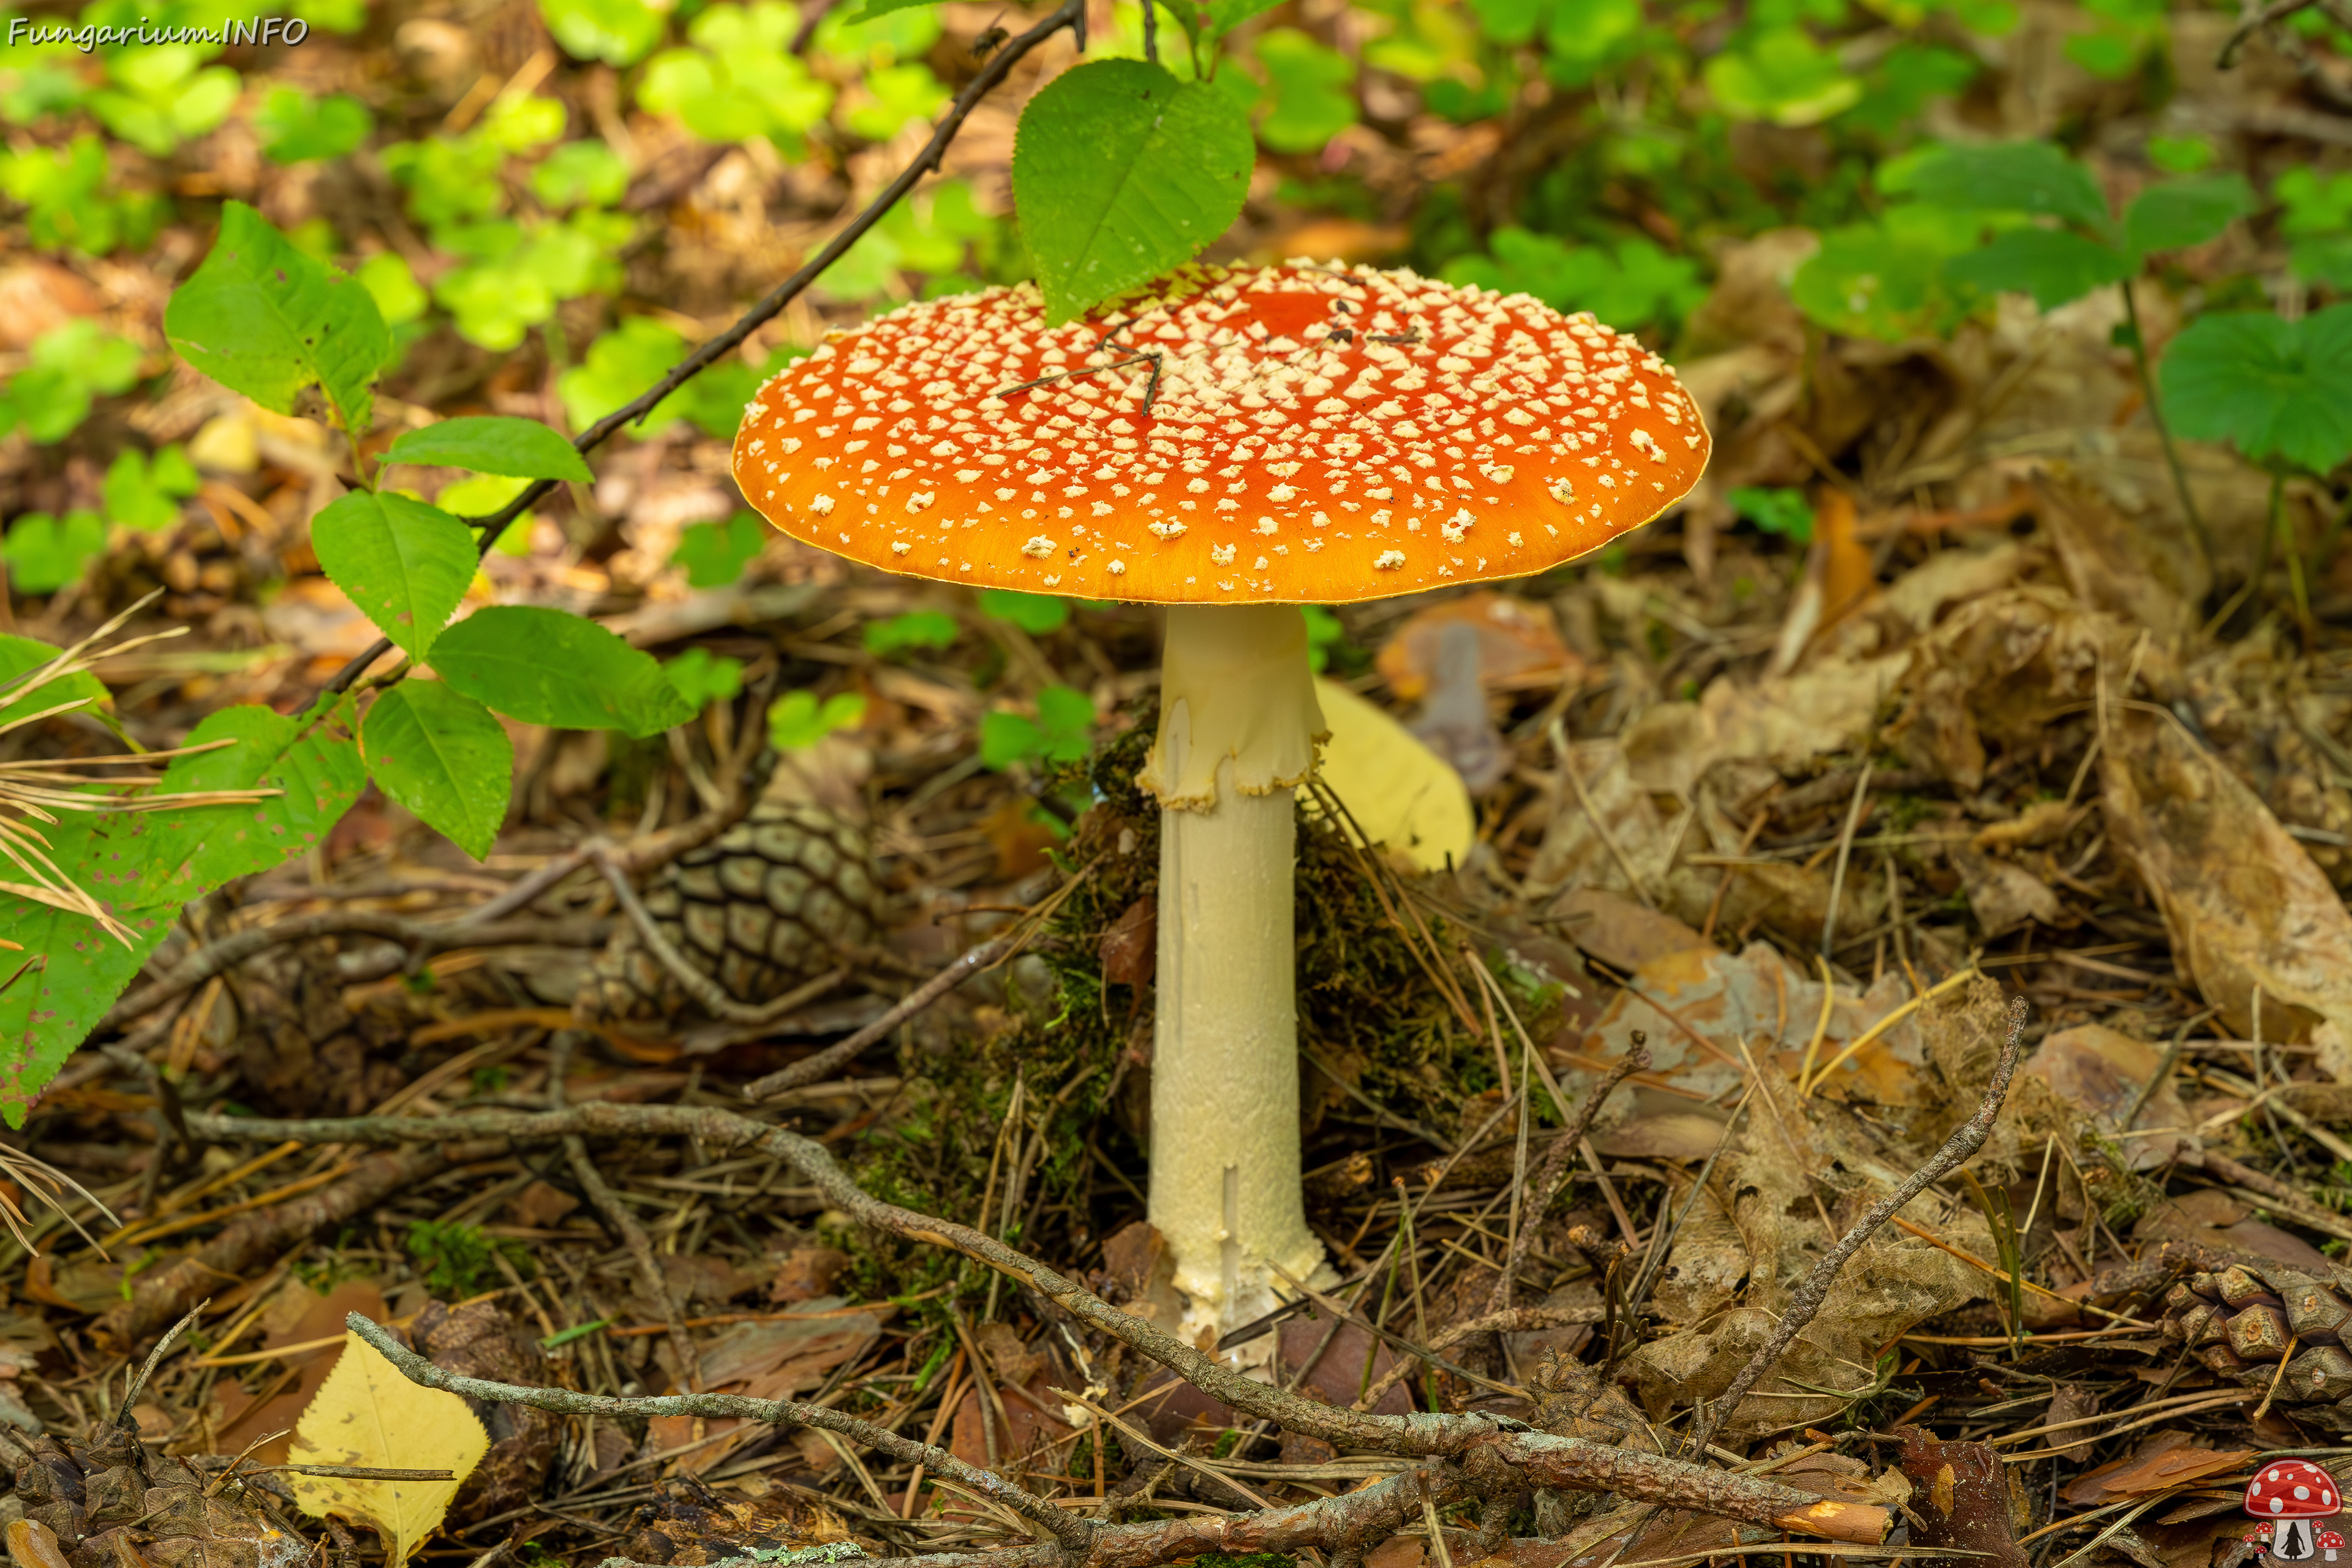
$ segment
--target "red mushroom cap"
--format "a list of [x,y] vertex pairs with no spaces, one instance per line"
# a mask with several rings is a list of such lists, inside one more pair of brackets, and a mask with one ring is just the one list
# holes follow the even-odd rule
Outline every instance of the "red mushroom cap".
[[2282,1460],[2264,1467],[2248,1486],[2244,1502],[2245,1512],[2262,1518],[2317,1518],[2334,1515],[2341,1510],[2341,1500],[2336,1479],[2323,1468],[2304,1460]]
[[1050,327],[1034,288],[998,289],[908,305],[829,341],[768,383],[745,410],[732,465],[746,499],[774,525],[806,543],[893,572],[982,587],[1166,604],[1346,603],[1536,573],[1581,555],[1654,519],[1692,489],[1709,454],[1699,409],[1661,359],[1584,313],[1568,317],[1538,301],[1390,271],[1296,264],[1265,268],[1188,267],[1087,321]]
[[2346,1544],[2345,1538],[2338,1532],[2331,1530],[2319,1532],[2316,1542],[2323,1550],[2341,1550]]

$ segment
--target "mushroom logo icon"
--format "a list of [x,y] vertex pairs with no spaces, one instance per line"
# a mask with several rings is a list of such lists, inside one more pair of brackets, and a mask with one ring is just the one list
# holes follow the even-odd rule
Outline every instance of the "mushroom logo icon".
[[2246,1513],[2270,1522],[2270,1528],[2247,1539],[2273,1562],[2301,1563],[2321,1559],[2333,1562],[2344,1548],[2343,1537],[2334,1531],[2315,1531],[2313,1521],[2336,1515],[2342,1510],[2337,1481],[2326,1471],[2306,1461],[2288,1459],[2265,1465],[2249,1484],[2243,1504]]

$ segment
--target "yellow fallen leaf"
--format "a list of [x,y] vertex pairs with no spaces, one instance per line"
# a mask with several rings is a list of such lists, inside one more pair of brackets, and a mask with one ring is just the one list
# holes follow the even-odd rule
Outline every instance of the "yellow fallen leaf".
[[347,1332],[341,1358],[299,1421],[289,1456],[295,1464],[387,1468],[448,1469],[454,1478],[447,1481],[362,1480],[296,1475],[291,1479],[297,1501],[312,1517],[337,1516],[372,1525],[383,1535],[393,1568],[405,1563],[438,1528],[457,1489],[487,1452],[489,1439],[480,1422],[459,1395],[415,1384],[357,1335]]
[[1423,869],[1443,869],[1449,856],[1459,865],[1475,839],[1475,816],[1467,790],[1454,770],[1382,709],[1334,682],[1318,679],[1316,693],[1331,736],[1323,750],[1318,772],[1374,844],[1385,844]]

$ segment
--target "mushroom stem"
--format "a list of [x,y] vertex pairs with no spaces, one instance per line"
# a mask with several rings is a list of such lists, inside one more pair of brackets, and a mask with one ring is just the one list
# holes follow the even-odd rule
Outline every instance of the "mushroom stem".
[[1295,989],[1295,786],[1309,774],[1322,720],[1314,694],[1303,617],[1294,606],[1171,606],[1163,664],[1161,724],[1141,781],[1162,803],[1149,1218],[1165,1240],[1185,1309],[1179,1333],[1196,1344],[1276,1306],[1278,1271],[1307,1280],[1324,1268],[1322,1246],[1306,1224],[1300,1184],[1299,1079]]

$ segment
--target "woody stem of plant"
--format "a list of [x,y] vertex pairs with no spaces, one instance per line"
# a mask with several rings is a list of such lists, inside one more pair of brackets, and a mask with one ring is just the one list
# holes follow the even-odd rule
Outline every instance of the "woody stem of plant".
[[[1072,30],[1082,53],[1087,43],[1084,0],[1066,0],[1045,18],[994,51],[954,100],[923,148],[857,216],[801,267],[725,330],[702,342],[646,392],[593,424],[572,439],[575,449],[585,455],[627,426],[639,421],[694,376],[740,347],[756,330],[778,315],[904,199],[926,174],[932,174],[980,101],[1003,82],[1020,60],[1064,28]],[[485,556],[508,525],[556,488],[554,479],[537,479],[496,513],[467,521],[480,530],[477,552]],[[339,695],[394,647],[389,639],[382,639],[351,661],[326,684],[325,693]]]

